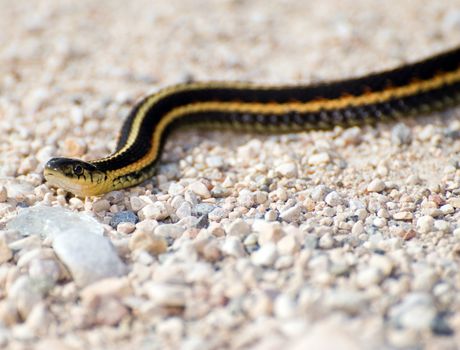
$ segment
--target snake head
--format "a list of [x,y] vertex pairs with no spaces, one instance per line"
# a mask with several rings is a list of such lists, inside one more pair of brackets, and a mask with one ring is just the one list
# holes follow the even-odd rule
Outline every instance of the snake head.
[[95,165],[91,163],[69,158],[51,158],[46,164],[44,170],[44,176],[49,184],[53,186],[62,188],[78,196],[94,196],[100,194],[107,192],[106,191],[103,185],[105,180],[107,179],[107,175]]

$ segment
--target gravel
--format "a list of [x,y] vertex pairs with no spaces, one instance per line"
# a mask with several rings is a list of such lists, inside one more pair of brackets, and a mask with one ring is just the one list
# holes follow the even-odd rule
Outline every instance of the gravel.
[[26,0],[5,3],[0,12],[0,118],[0,329],[0,348],[22,349],[134,348],[139,349],[302,349],[306,348],[457,349],[460,314],[459,290],[460,178],[457,155],[460,148],[459,108],[417,119],[399,120],[393,123],[286,135],[249,135],[240,133],[185,130],[174,134],[165,147],[158,174],[144,184],[97,198],[77,198],[43,184],[42,166],[52,155],[90,159],[105,156],[116,147],[116,136],[123,120],[136,100],[167,85],[190,80],[241,80],[282,84],[295,82],[308,83],[354,76],[404,63],[459,44],[460,0],[381,1],[359,0],[294,1],[213,1],[125,2],[68,2],[37,1],[32,12]]

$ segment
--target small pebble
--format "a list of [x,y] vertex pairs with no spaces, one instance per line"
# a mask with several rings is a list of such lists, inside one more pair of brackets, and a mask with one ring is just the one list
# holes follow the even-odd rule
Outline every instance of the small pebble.
[[176,239],[180,237],[185,230],[186,229],[182,226],[177,224],[162,224],[164,225],[159,225],[155,230],[155,234],[162,237]]
[[229,235],[238,236],[245,236],[250,233],[251,228],[250,227],[246,222],[240,219],[236,219],[236,220],[232,222],[229,226],[227,230],[227,234]]
[[136,230],[131,237],[129,243],[129,249],[132,251],[139,250],[143,250],[153,255],[158,255],[166,252],[167,248],[167,243],[164,237],[151,234],[138,230]]
[[332,160],[331,159],[328,153],[325,152],[321,153],[315,154],[309,157],[308,162],[309,165],[319,165],[328,163]]
[[159,220],[163,220],[170,216],[167,208],[165,204],[162,202],[155,202],[155,203],[147,205],[138,212],[139,217],[141,220],[150,219]]
[[277,172],[283,176],[288,178],[292,178],[296,177],[298,173],[296,164],[292,162],[288,162],[290,163],[285,163],[281,165],[276,168],[276,172]]
[[244,246],[241,241],[237,237],[233,236],[227,236],[223,245],[222,246],[222,250],[224,254],[232,256],[238,258],[240,258],[246,255],[245,251]]
[[138,218],[136,214],[134,212],[130,211],[121,211],[116,213],[112,216],[112,217],[110,221],[110,226],[114,228],[117,228],[120,223],[130,223],[135,224],[138,222]]
[[301,214],[302,210],[302,207],[299,205],[295,205],[295,206],[285,210],[284,211],[280,213],[280,218],[285,221],[290,223],[292,222],[296,222],[299,218]]
[[330,206],[334,207],[339,205],[340,203],[341,205],[342,200],[340,196],[336,191],[332,191],[325,196],[324,201]]
[[273,243],[266,243],[266,244],[262,246],[251,254],[251,260],[255,265],[260,266],[269,267],[273,266],[274,263],[278,255],[277,254],[277,249],[275,244]]
[[191,183],[188,187],[191,191],[199,196],[204,199],[212,197],[211,196],[211,194],[208,188],[203,183],[199,181],[194,181],[196,182]]
[[380,192],[384,190],[386,186],[385,187],[385,183],[381,180],[379,179],[375,179],[369,183],[367,187],[367,191],[370,192]]
[[430,232],[433,228],[434,224],[434,220],[433,217],[426,215],[421,217],[417,220],[417,227],[419,232],[422,233],[426,233]]

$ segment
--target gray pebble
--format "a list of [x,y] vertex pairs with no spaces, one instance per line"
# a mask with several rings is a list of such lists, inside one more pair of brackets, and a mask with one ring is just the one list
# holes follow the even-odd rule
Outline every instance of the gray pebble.
[[415,293],[417,292],[406,295],[402,301],[391,309],[389,313],[390,321],[394,326],[408,329],[419,330],[425,330],[430,329],[435,319],[437,313],[432,296],[427,293]]
[[216,207],[216,206],[211,204],[205,203],[201,203],[196,205],[192,208],[192,211],[193,215],[197,216],[201,216],[206,215],[213,211]]
[[199,229],[208,227],[209,226],[209,222],[208,215],[203,215],[199,217],[197,223],[196,221],[195,227]]
[[129,222],[135,224],[139,221],[137,216],[134,212],[130,211],[120,211],[122,212],[115,213],[113,217],[111,218],[110,222],[110,226],[116,229],[116,228],[120,223],[125,222]]

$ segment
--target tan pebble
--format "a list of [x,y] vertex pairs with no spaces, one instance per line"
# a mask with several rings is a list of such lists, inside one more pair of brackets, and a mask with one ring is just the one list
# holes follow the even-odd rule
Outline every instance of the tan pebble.
[[413,219],[413,215],[411,212],[403,211],[404,212],[399,212],[394,214],[392,219],[404,221],[409,221]]
[[121,223],[117,225],[117,232],[124,234],[128,234],[132,233],[135,229],[136,227],[134,223],[130,222],[121,222]]
[[22,175],[27,174],[34,170],[38,164],[38,162],[36,158],[31,156],[27,157],[21,162],[21,163],[18,169],[18,174]]
[[236,220],[232,222],[229,226],[227,230],[227,234],[229,235],[238,236],[244,236],[250,233],[251,228],[250,227],[246,222],[240,219],[236,219]]
[[402,230],[400,233],[399,231],[399,235],[403,240],[407,241],[417,236],[415,230]]
[[353,235],[359,235],[364,232],[364,226],[362,222],[363,221],[357,221],[357,222],[353,224],[352,229],[351,231]]
[[268,196],[266,192],[262,191],[256,191],[254,195],[255,202],[258,204],[263,204],[268,200]]
[[167,243],[164,237],[151,234],[149,234],[139,230],[136,230],[131,237],[129,244],[129,249],[132,251],[138,250],[142,250],[146,251],[151,254],[156,255],[163,253],[167,250]]
[[199,181],[194,181],[196,182],[191,183],[188,187],[190,190],[202,198],[210,198],[211,196],[211,194],[209,190],[206,186],[206,185]]
[[37,335],[45,335],[48,333],[49,327],[55,320],[52,314],[48,309],[48,308],[44,302],[41,302],[34,306],[27,318],[25,325],[33,331]]
[[0,203],[2,203],[6,202],[8,196],[7,195],[7,188],[6,190],[5,186],[0,186]]
[[98,281],[87,286],[80,292],[81,301],[85,304],[91,304],[99,298],[111,297],[115,297],[119,298],[130,295],[132,292],[132,288],[129,279],[124,277],[120,278],[108,278]]
[[279,200],[283,202],[287,201],[288,197],[288,194],[284,188],[278,188],[275,192],[278,199]]
[[12,326],[17,323],[19,322],[19,315],[16,307],[13,302],[9,299],[3,299],[0,303],[0,321],[3,325],[8,326]]
[[215,262],[220,260],[222,256],[222,253],[217,242],[218,241],[212,240],[206,243],[200,250],[196,250],[202,255],[205,260],[211,262]]
[[159,225],[157,221],[155,220],[149,219],[138,222],[136,225],[135,224],[137,230],[142,231],[146,233],[153,233],[156,227]]
[[156,202],[153,204],[149,204],[147,205],[138,212],[139,218],[142,220],[146,219],[163,220],[170,216],[167,208],[165,204],[162,202]]
[[258,243],[261,245],[272,242],[276,242],[282,237],[283,233],[281,226],[278,222],[268,222],[261,220],[255,220],[253,224],[253,230],[258,233]]
[[12,259],[13,255],[12,251],[8,245],[6,241],[4,236],[3,235],[0,239],[0,264],[2,264]]
[[122,303],[118,298],[109,297],[100,300],[95,306],[92,305],[88,306],[89,312],[93,313],[93,323],[96,325],[115,326],[120,323],[123,318],[129,314],[129,310]]
[[66,156],[71,157],[80,157],[86,153],[87,147],[86,143],[83,140],[74,138],[67,138],[64,142],[64,151]]
[[370,192],[380,192],[384,190],[385,188],[385,184],[382,180],[378,179],[375,179],[369,183],[367,187],[367,191]]
[[276,220],[278,216],[277,212],[273,210],[270,210],[265,213],[264,217],[266,221],[274,221]]
[[110,209],[110,203],[108,200],[104,199],[98,199],[100,200],[96,200],[92,205],[93,210],[96,212],[107,211]]
[[460,208],[460,197],[452,197],[454,198],[449,198],[446,202],[455,208]]
[[182,226],[177,224],[162,224],[164,225],[159,225],[155,230],[155,234],[162,237],[171,238],[176,239],[180,237],[185,230],[186,229]]
[[292,235],[287,235],[283,237],[277,242],[277,246],[279,254],[284,255],[291,255],[295,253],[300,250],[300,245],[296,238]]
[[139,211],[140,210],[144,207],[145,207],[147,203],[146,203],[141,199],[138,197],[134,196],[129,198],[130,202],[131,209],[135,212]]
[[225,235],[225,231],[220,223],[212,222],[207,229],[207,231],[211,234],[216,237],[222,237]]
[[308,162],[309,165],[317,165],[329,163],[331,159],[328,153],[324,152],[316,154],[315,154],[309,157]]

